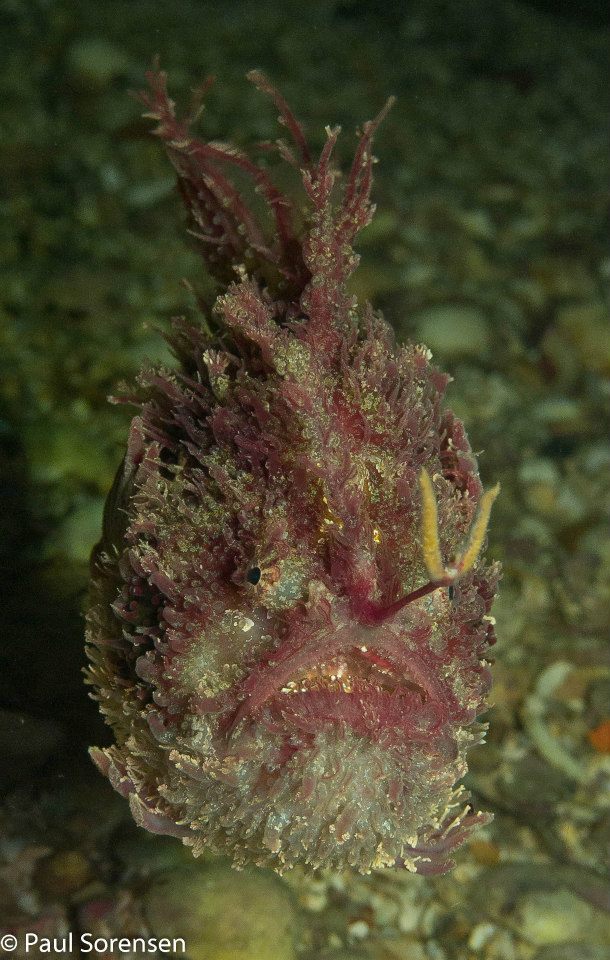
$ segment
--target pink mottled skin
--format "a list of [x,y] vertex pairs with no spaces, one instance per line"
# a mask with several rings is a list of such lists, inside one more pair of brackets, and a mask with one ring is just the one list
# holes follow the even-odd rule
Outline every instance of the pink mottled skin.
[[[474,812],[458,782],[466,770],[466,747],[482,738],[481,714],[490,680],[486,656],[494,635],[490,612],[499,569],[479,559],[455,581],[430,578],[422,550],[422,504],[418,481],[423,469],[431,479],[437,504],[442,562],[452,564],[471,527],[483,490],[461,421],[440,407],[447,378],[432,367],[425,346],[396,346],[388,325],[368,304],[360,308],[345,285],[357,262],[351,242],[371,217],[371,139],[382,116],[365,126],[340,197],[330,163],[339,130],[330,131],[321,157],[313,161],[300,126],[281,97],[258,72],[250,78],[273,99],[294,144],[277,143],[282,157],[301,171],[308,216],[300,234],[294,228],[294,208],[272,183],[267,172],[234,148],[198,141],[175,113],[162,72],[152,72],[144,99],[177,173],[194,239],[222,292],[201,319],[175,321],[171,341],[179,367],[144,371],[128,401],[138,404],[124,461],[108,501],[102,540],[94,552],[88,625],[89,679],[116,738],[113,747],[91,750],[97,764],[130,803],[136,822],[154,832],[178,835],[198,854],[206,848],[230,855],[237,866],[251,861],[281,871],[298,863],[355,867],[362,871],[396,864],[422,872],[445,871],[455,848],[485,815]],[[231,178],[236,169],[253,182],[268,207],[269,224],[260,224]]]

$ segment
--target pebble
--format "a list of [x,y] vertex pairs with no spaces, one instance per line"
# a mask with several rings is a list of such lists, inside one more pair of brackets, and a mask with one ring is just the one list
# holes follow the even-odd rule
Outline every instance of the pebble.
[[468,941],[468,947],[475,952],[479,952],[489,941],[495,934],[497,929],[495,925],[491,923],[484,922],[476,925],[471,932]]
[[420,910],[416,908],[414,903],[405,904],[398,915],[398,921],[397,925],[399,930],[403,933],[410,933],[416,930],[420,921]]
[[59,851],[41,862],[36,872],[35,881],[36,888],[43,893],[54,898],[68,896],[77,892],[94,877],[90,866],[83,854],[79,850]]
[[527,490],[526,501],[531,509],[550,519],[557,528],[578,524],[585,519],[587,512],[587,504],[579,494],[566,483],[562,483],[557,489],[544,485],[533,485]]
[[[373,954],[374,960],[429,960],[430,956],[427,946],[416,940],[409,937],[400,937],[396,938],[392,937],[384,940],[381,949]],[[352,953],[344,959],[347,960],[356,960]]]
[[99,538],[103,514],[104,503],[103,498],[94,496],[82,496],[74,505],[68,516],[64,518],[52,537],[48,540],[48,555],[67,557],[78,563],[86,563],[91,555],[91,550]]
[[557,326],[579,358],[585,370],[608,376],[610,372],[610,332],[608,310],[605,304],[600,301],[569,303],[557,310]]
[[524,460],[520,466],[518,474],[521,483],[525,485],[534,484],[543,484],[549,486],[554,487],[559,483],[560,477],[559,470],[553,462],[547,459],[533,457]]
[[370,933],[370,926],[363,920],[358,920],[348,924],[348,931],[351,938],[358,941],[366,939]]
[[479,358],[487,354],[491,344],[491,335],[487,318],[477,306],[447,303],[430,306],[414,317],[414,329],[415,337],[431,349],[433,354],[438,354],[449,361],[467,358]]
[[519,470],[519,479],[522,485],[524,499],[528,507],[535,513],[547,518],[560,529],[581,522],[587,514],[588,506],[586,502],[576,489],[562,477],[556,465],[551,460],[542,458],[531,458],[523,462]]
[[587,300],[596,294],[596,282],[589,269],[585,264],[579,263],[575,258],[554,256],[548,255],[533,262],[530,268],[530,273],[545,289],[547,296],[559,299],[580,299]]
[[153,933],[157,937],[182,937],[187,941],[189,960],[295,960],[295,932],[299,920],[290,892],[280,879],[265,871],[250,869],[238,872],[220,860],[207,866],[196,865],[163,872],[156,877],[144,897],[144,911]]
[[161,201],[172,194],[175,184],[174,178],[166,177],[159,177],[159,178],[147,180],[133,185],[125,192],[125,200],[129,206],[135,209],[147,209],[153,207]]
[[421,919],[420,929],[422,934],[426,937],[430,937],[435,935],[446,925],[448,917],[447,910],[440,903],[432,902],[425,910]]
[[558,396],[550,397],[542,400],[537,404],[535,412],[536,419],[549,428],[553,435],[560,436],[574,433],[585,426],[585,417],[583,404],[574,398]]
[[72,48],[69,54],[69,65],[71,72],[75,78],[94,88],[104,87],[116,77],[126,73],[130,63],[129,56],[123,49],[102,38],[92,37],[90,38],[81,38]]
[[474,839],[469,845],[469,850],[471,855],[478,864],[489,867],[494,866],[500,861],[500,851],[497,845],[489,841],[482,839]]
[[568,890],[532,892],[520,900],[517,909],[517,916],[521,934],[524,939],[537,946],[566,943],[587,942],[610,943],[610,917],[603,915],[589,904],[579,898]]
[[454,217],[455,222],[459,223],[465,230],[467,234],[478,239],[492,240],[495,235],[495,228],[489,212],[484,209],[475,209],[471,210],[459,210],[455,212]]

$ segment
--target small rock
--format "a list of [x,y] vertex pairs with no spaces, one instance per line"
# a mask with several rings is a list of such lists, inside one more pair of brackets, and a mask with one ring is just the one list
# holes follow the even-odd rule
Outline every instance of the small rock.
[[468,942],[468,947],[475,952],[479,952],[489,941],[494,935],[497,929],[493,923],[478,923],[472,930]]
[[585,417],[582,404],[573,398],[563,397],[548,397],[537,404],[535,412],[536,418],[547,427],[548,427],[555,436],[560,436],[577,432],[585,427]]
[[181,937],[185,938],[189,960],[292,960],[295,956],[295,929],[299,921],[290,893],[282,881],[270,873],[253,869],[237,872],[222,861],[205,866],[196,865],[160,873],[153,882],[144,899],[144,911],[153,933],[156,937]]
[[486,354],[490,348],[491,338],[488,320],[479,308],[472,306],[446,303],[428,307],[417,316],[414,321],[415,337],[431,349],[433,354],[438,354],[449,360],[468,358],[478,358]]
[[97,489],[105,494],[112,481],[113,470],[106,457],[98,436],[91,427],[81,428],[79,422],[74,418],[41,418],[26,425],[23,434],[23,441],[33,480],[38,484],[48,484],[72,478]]
[[125,199],[128,205],[135,209],[147,209],[153,207],[172,193],[175,183],[173,179],[169,177],[158,177],[160,178],[146,180],[140,183],[136,183],[127,190],[125,194]]
[[532,892],[521,900],[517,910],[518,920],[522,937],[537,946],[574,942],[610,943],[610,917],[605,916],[588,904],[567,890]]
[[80,890],[91,880],[93,875],[89,863],[81,852],[77,850],[59,851],[41,862],[36,872],[35,883],[37,889],[48,896],[57,897],[64,897],[72,895]]
[[369,925],[363,920],[358,920],[348,924],[348,930],[350,937],[357,941],[360,941],[366,939],[370,933]]
[[473,858],[478,864],[489,867],[498,865],[500,858],[500,851],[497,845],[489,841],[482,839],[478,839],[472,841],[469,845],[469,851]]
[[540,458],[530,458],[523,461],[519,469],[519,479],[523,485],[538,484],[543,484],[552,487],[556,487],[560,480],[560,475],[556,466],[551,460]]
[[79,40],[72,48],[69,55],[69,65],[71,72],[76,79],[94,88],[104,87],[116,77],[126,73],[130,62],[127,53],[118,47],[104,39],[91,37]]
[[72,509],[60,525],[48,544],[48,555],[66,557],[76,562],[86,563],[91,555],[91,550],[99,538],[103,513],[103,499],[99,497],[91,497],[83,496],[78,498]]
[[548,296],[560,299],[577,298],[585,299],[594,295],[596,288],[596,280],[587,266],[571,258],[556,256],[545,256],[533,262],[530,268],[530,273],[544,288]]
[[550,459],[532,458],[524,461],[519,470],[519,479],[522,485],[524,499],[528,507],[535,513],[548,519],[559,529],[582,521],[586,515],[588,507],[584,499],[570,483],[562,477],[556,466]]
[[412,933],[418,928],[420,921],[420,916],[421,912],[412,901],[407,903],[402,904],[398,915],[397,926],[401,933]]
[[568,303],[557,311],[557,322],[559,329],[576,353],[585,370],[606,375],[610,375],[610,349],[609,320],[607,307],[601,302]]
[[470,210],[456,211],[454,218],[465,230],[471,236],[480,239],[492,239],[495,235],[495,228],[492,220],[487,210],[483,209],[474,209]]

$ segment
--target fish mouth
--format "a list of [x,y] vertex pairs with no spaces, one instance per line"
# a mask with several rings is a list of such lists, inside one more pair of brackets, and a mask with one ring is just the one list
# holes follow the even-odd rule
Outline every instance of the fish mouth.
[[325,652],[320,646],[271,662],[254,670],[244,683],[229,731],[232,735],[247,720],[263,724],[270,732],[291,731],[306,735],[315,734],[328,727],[347,726],[360,735],[375,739],[403,739],[408,734],[411,739],[426,739],[438,725],[444,693],[420,656],[405,648],[404,639],[384,644],[384,649],[354,644],[352,635],[350,643],[339,644],[339,650]]
[[233,706],[219,728],[231,738],[251,724],[261,724],[271,732],[286,735],[313,734],[331,726],[346,726],[373,739],[390,736],[403,741],[406,734],[416,739],[429,737],[451,710],[455,697],[429,646],[430,624],[420,621],[407,630],[392,630],[384,626],[361,629],[347,623],[330,631],[303,632],[300,642],[291,639],[269,651],[252,666],[247,676],[233,688],[231,698]]
[[281,687],[280,693],[289,696],[326,690],[338,694],[349,694],[364,686],[371,686],[379,692],[384,691],[392,694],[400,687],[407,686],[416,691],[425,699],[425,692],[418,685],[407,680],[404,676],[400,676],[398,668],[387,658],[364,645],[336,655],[323,662],[314,664]]
[[377,651],[361,645],[309,667],[284,684],[269,705],[271,714],[282,719],[283,723],[305,734],[314,734],[330,726],[348,726],[357,734],[373,739],[401,739],[407,729],[415,739],[428,736],[436,718],[436,711],[427,691],[404,668]]

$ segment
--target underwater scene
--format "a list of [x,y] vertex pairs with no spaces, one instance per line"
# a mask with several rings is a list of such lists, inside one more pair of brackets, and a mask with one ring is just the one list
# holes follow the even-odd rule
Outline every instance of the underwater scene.
[[5,0],[0,7],[0,162],[2,173],[0,352],[0,956],[213,960],[605,960],[610,956],[610,137],[610,23],[604,3],[539,0],[161,0]]

